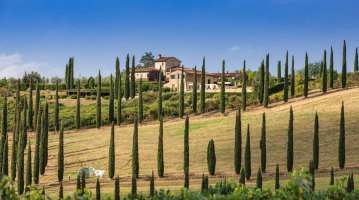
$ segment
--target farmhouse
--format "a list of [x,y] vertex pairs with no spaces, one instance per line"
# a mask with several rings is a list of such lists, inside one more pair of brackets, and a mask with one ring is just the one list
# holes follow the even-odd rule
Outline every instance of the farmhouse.
[[149,72],[155,70],[155,68],[153,67],[146,67],[148,68],[144,68],[136,69],[135,72],[135,81],[140,81],[140,78],[142,78],[142,81],[148,81],[148,76]]
[[154,60],[155,69],[158,70],[162,69],[162,70],[165,74],[166,78],[169,78],[169,73],[170,73],[172,68],[181,67],[181,61],[174,57],[162,57],[160,53],[158,56],[158,59]]

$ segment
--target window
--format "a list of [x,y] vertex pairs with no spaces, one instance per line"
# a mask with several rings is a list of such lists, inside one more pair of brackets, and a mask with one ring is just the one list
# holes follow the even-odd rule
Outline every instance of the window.
[[172,88],[174,89],[175,88],[175,84],[172,84]]
[[[181,78],[181,74],[179,74],[178,76],[179,80]],[[185,78],[185,75],[183,75],[183,78]]]
[[143,76],[143,74],[140,74],[141,79]]

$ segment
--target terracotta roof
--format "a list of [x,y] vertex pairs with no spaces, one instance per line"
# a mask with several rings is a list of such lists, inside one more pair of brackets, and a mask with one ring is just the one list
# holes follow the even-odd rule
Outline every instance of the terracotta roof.
[[154,67],[149,67],[145,68],[135,69],[135,73],[143,72],[147,72],[151,71],[155,69]]
[[[194,71],[192,70],[187,70],[186,72],[190,74],[194,74]],[[205,72],[206,75],[210,75],[213,76],[214,74],[207,72]],[[197,75],[201,75],[202,72],[201,71],[197,71]]]
[[[233,72],[235,73],[224,73],[224,76],[227,77],[233,77],[241,73],[237,72]],[[213,73],[215,77],[221,77],[222,75],[222,73]]]
[[174,57],[162,57],[153,61],[156,62],[161,62],[166,61],[172,58],[176,58]]
[[[190,68],[184,68],[184,72],[191,74],[194,74],[194,70]],[[181,71],[182,69],[182,67],[174,67],[172,68],[172,72],[175,71]],[[205,72],[206,75],[212,75],[210,76],[214,75],[213,73]],[[202,72],[197,70],[197,75],[200,75],[201,73]],[[177,70],[175,69],[177,68]]]

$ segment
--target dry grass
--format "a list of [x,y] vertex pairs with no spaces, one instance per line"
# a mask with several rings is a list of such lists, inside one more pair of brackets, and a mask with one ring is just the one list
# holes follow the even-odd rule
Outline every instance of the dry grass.
[[[300,165],[307,166],[312,156],[312,146],[315,110],[318,112],[320,125],[320,149],[319,172],[324,186],[329,176],[329,171],[332,166],[338,171],[338,151],[339,125],[341,102],[345,101],[346,137],[346,170],[358,170],[359,166],[357,155],[359,148],[357,131],[359,127],[358,119],[359,99],[359,88],[341,90],[312,98],[315,94],[305,99],[302,97],[290,99],[289,103],[282,103],[272,104],[270,108],[250,107],[248,111],[242,113],[242,157],[244,157],[244,145],[246,141],[247,124],[250,125],[252,161],[252,178],[255,179],[255,175],[260,165],[260,153],[259,144],[262,121],[262,113],[266,112],[267,126],[267,171],[264,175],[264,180],[268,180],[275,174],[275,166],[278,162],[284,178],[286,173],[286,154],[287,132],[290,105],[294,111],[294,168],[297,169]],[[206,157],[207,142],[212,138],[215,143],[217,160],[216,175],[210,179],[213,184],[218,178],[231,177],[238,181],[239,176],[234,173],[234,137],[235,111],[231,110],[226,117],[215,111],[204,116],[190,115],[190,158],[191,188],[196,190],[200,188],[200,179],[203,173],[207,174]],[[67,180],[67,174],[71,173],[71,182],[64,181],[64,188],[67,194],[71,194],[75,191],[77,171],[83,166],[106,170],[101,189],[103,193],[112,193],[114,181],[109,179],[107,175],[108,152],[110,133],[110,126],[99,129],[89,129],[78,131],[67,131],[64,136],[65,152],[65,180]],[[161,180],[157,178],[157,186],[166,189],[179,189],[183,183],[183,141],[184,119],[174,119],[164,122],[164,151],[165,177]],[[140,170],[139,191],[147,192],[149,183],[148,177],[153,169],[156,174],[157,158],[158,122],[154,121],[149,124],[139,125],[139,156]],[[130,161],[132,144],[133,125],[125,125],[115,128],[116,175],[121,176],[121,194],[127,194],[130,189],[130,183],[131,165]],[[49,162],[44,175],[40,177],[40,186],[45,185],[50,196],[56,197],[58,193],[57,172],[56,168],[57,164],[58,136],[50,132],[49,141]],[[95,179],[88,179],[88,187],[95,192]],[[29,133],[29,137],[34,145],[34,133]]]

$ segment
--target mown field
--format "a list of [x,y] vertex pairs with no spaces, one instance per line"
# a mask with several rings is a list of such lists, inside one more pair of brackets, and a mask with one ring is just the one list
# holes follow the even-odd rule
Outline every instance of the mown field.
[[[336,172],[335,176],[340,177],[354,171],[354,177],[359,171],[358,153],[359,147],[358,139],[359,121],[359,88],[344,89],[330,90],[326,94],[312,93],[305,99],[301,97],[290,99],[288,103],[281,102],[272,104],[266,109],[260,106],[250,107],[242,115],[242,164],[244,156],[244,145],[246,141],[247,123],[250,127],[252,160],[252,176],[248,184],[255,184],[256,174],[260,165],[260,153],[259,144],[262,121],[262,113],[266,112],[267,126],[267,172],[263,174],[263,186],[267,188],[267,182],[274,179],[275,171],[275,165],[279,163],[282,183],[287,178],[286,167],[286,154],[287,132],[290,105],[294,109],[294,169],[298,169],[299,165],[307,167],[312,156],[312,146],[315,110],[318,112],[320,125],[320,149],[319,168],[316,175],[316,189],[326,189],[329,183],[331,166],[333,166]],[[227,110],[228,114],[223,115],[216,111],[206,113],[203,117],[199,115],[190,115],[189,141],[190,145],[190,190],[200,190],[202,173],[208,174],[206,156],[207,145],[210,139],[214,139],[217,159],[216,174],[209,177],[211,185],[225,178],[233,178],[238,182],[239,176],[234,173],[234,141],[235,109]],[[155,182],[156,189],[179,189],[183,184],[183,147],[184,119],[168,119],[164,124],[164,150],[165,178],[157,178],[157,145],[159,124],[156,120],[139,125],[139,151],[140,177],[137,183],[139,192],[148,193],[149,189],[149,178],[153,169],[156,177]],[[76,181],[77,171],[84,166],[107,170],[101,182],[101,194],[109,193],[113,196],[114,186],[114,180],[109,180],[107,169],[110,133],[110,127],[106,126],[99,129],[90,129],[65,131],[64,141],[65,163],[64,191],[65,195],[72,195],[76,188]],[[121,195],[126,195],[130,192],[131,160],[133,124],[115,126],[115,135],[116,173],[121,179]],[[40,176],[40,183],[38,187],[45,186],[46,194],[56,199],[58,195],[57,167],[58,135],[49,132],[49,162],[44,175]],[[341,104],[344,100],[345,109],[346,141],[346,166],[344,170],[339,170],[338,163],[339,124]],[[87,180],[87,186],[94,194],[96,179],[93,177]],[[34,132],[28,132],[34,150]],[[71,181],[67,176],[70,172]],[[10,133],[9,142],[13,134]],[[359,179],[354,178],[357,184]]]

